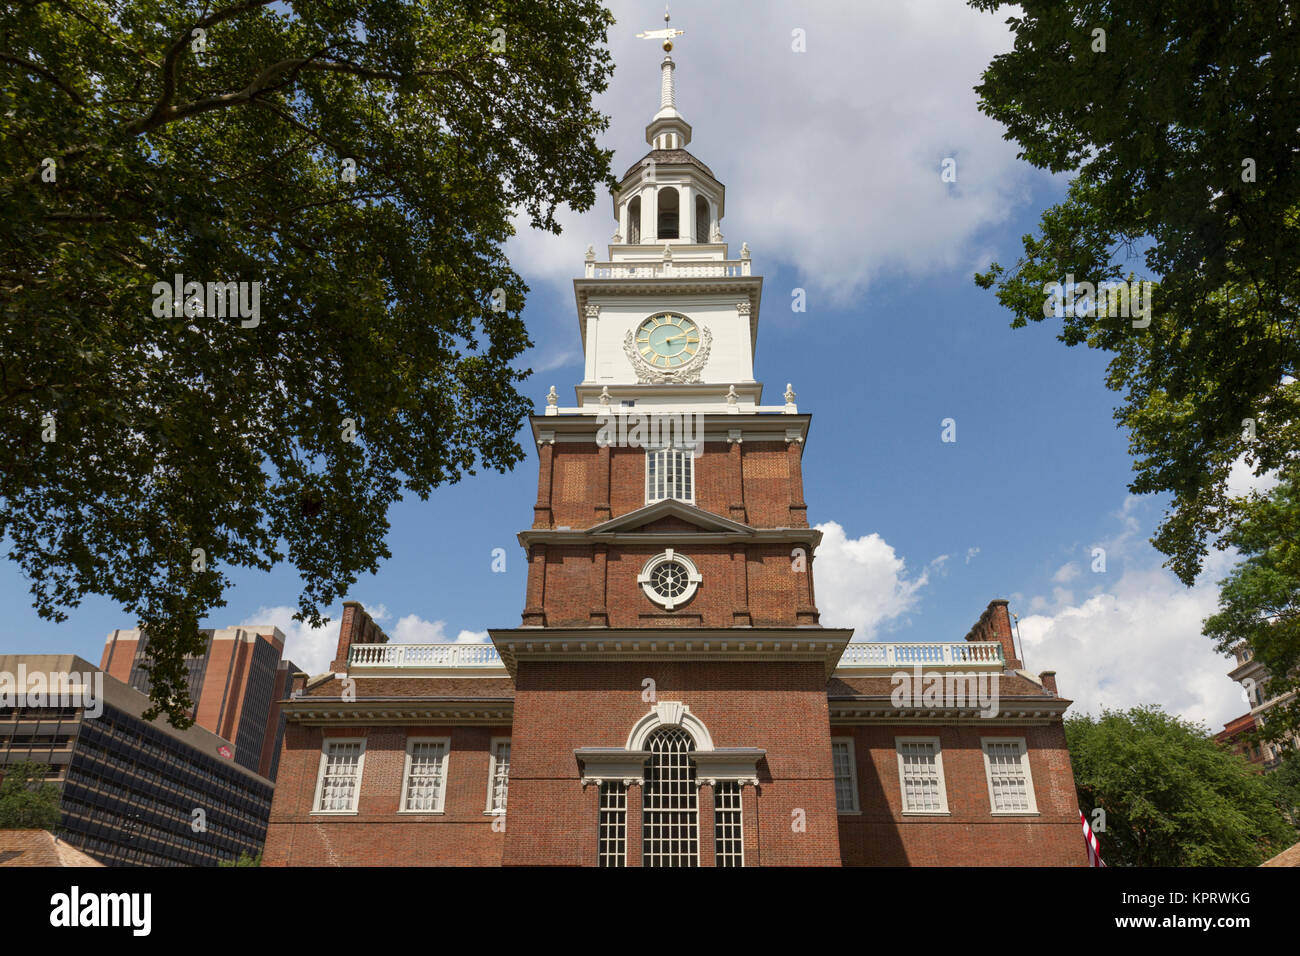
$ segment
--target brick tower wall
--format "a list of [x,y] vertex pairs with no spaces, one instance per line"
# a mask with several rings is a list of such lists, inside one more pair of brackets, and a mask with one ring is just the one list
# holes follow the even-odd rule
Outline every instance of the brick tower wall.
[[[816,663],[675,662],[521,662],[517,676],[508,822],[503,863],[507,865],[596,865],[598,787],[583,789],[574,750],[581,747],[624,747],[631,729],[654,705],[642,699],[644,678],[653,678],[657,700],[680,700],[707,726],[716,748],[759,747],[768,753],[759,765],[760,789],[743,788],[744,865],[839,865],[839,855],[824,669]],[[629,863],[634,865],[640,854],[640,787],[630,787],[628,819]],[[701,806],[701,850],[706,863],[712,857],[712,802]],[[802,811],[803,831],[792,829],[794,811]],[[711,789],[700,789],[707,801]]]

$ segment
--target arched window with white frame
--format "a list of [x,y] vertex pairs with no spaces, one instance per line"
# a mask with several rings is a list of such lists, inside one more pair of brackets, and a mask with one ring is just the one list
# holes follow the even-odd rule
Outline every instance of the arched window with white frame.
[[692,736],[681,727],[663,727],[652,734],[645,743],[650,755],[647,761],[642,810],[642,865],[648,867],[691,867],[699,865],[698,793],[693,762],[689,754],[696,748]]

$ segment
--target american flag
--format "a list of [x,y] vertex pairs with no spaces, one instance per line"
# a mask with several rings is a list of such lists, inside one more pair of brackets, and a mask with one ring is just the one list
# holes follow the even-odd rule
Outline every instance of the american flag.
[[1081,809],[1079,813],[1089,860],[1089,866],[1094,867],[1102,867],[1106,865],[1101,859],[1098,841]]

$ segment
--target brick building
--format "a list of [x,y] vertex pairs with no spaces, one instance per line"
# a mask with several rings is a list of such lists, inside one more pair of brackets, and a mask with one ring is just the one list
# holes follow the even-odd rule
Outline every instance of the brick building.
[[1223,730],[1214,735],[1216,741],[1225,745],[1234,753],[1246,759],[1248,763],[1263,770],[1269,759],[1264,744],[1258,741],[1255,736],[1260,727],[1252,713],[1246,713],[1226,723]]
[[1258,764],[1266,770],[1276,769],[1288,752],[1300,747],[1300,736],[1293,732],[1284,733],[1279,740],[1269,739],[1263,736],[1271,712],[1291,705],[1295,697],[1294,691],[1275,689],[1270,671],[1254,657],[1253,649],[1243,640],[1232,648],[1235,664],[1228,677],[1241,684],[1251,708],[1248,713],[1229,722],[1216,738],[1247,758],[1253,764]]
[[788,385],[781,404],[765,406],[753,370],[762,286],[745,244],[733,260],[721,233],[725,187],[687,149],[692,131],[675,107],[672,58],[661,63],[661,106],[645,130],[650,151],[622,177],[612,200],[618,228],[604,262],[590,248],[574,294],[586,368],[573,407],[561,407],[554,387],[530,428],[538,450],[538,492],[531,527],[519,534],[529,569],[520,627],[490,630],[492,645],[392,645],[359,604],[346,604],[332,673],[305,683],[285,705],[288,722],[265,853],[267,865],[571,865],[591,866],[918,865],[1086,865],[1056,675],[1027,673],[1016,651],[1007,601],[992,601],[963,641],[918,644],[852,643],[850,630],[821,626],[814,588],[814,558],[822,534],[808,525],[801,461],[811,422]]
[[[206,642],[204,652],[186,657],[189,693],[194,705],[191,714],[197,725],[233,743],[235,762],[272,781],[276,778],[285,725],[280,702],[288,696],[296,666],[283,658],[285,635],[274,626],[245,626],[203,631]],[[148,637],[139,629],[119,629],[108,634],[99,667],[106,673],[147,695],[152,687],[146,666]]]
[[[197,725],[180,731],[161,719],[146,721],[143,716],[151,703],[146,695],[75,655],[0,655],[0,778],[9,765],[30,762],[49,766],[48,781],[59,788],[61,840],[109,866],[208,866],[261,851],[272,801],[272,782],[228,758],[228,741]],[[41,675],[42,684],[31,684],[31,675]]]

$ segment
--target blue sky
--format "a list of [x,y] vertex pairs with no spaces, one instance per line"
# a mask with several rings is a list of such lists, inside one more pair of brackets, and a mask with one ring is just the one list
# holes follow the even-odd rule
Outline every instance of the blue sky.
[[[1084,710],[1151,702],[1218,727],[1247,706],[1199,628],[1230,559],[1218,554],[1195,589],[1177,584],[1148,543],[1165,502],[1129,498],[1126,438],[1111,419],[1116,396],[1103,387],[1105,356],[1057,342],[1059,319],[1015,331],[992,293],[977,289],[970,276],[994,258],[1010,266],[1042,209],[1063,197],[1065,184],[1019,162],[997,125],[977,112],[972,87],[991,56],[1010,47],[1002,17],[973,13],[960,2],[846,5],[714,0],[675,4],[678,107],[695,129],[691,149],[729,187],[723,232],[735,251],[746,240],[765,283],[755,366],[770,405],[791,381],[813,423],[803,463],[810,520],[828,534],[815,566],[823,623],[856,626],[862,639],[960,641],[992,598],[1009,598],[1021,621],[1029,670],[1056,669],[1062,693]],[[524,433],[529,459],[512,474],[483,474],[393,509],[389,560],[350,595],[376,611],[393,640],[474,640],[489,627],[516,626],[524,599],[524,565],[515,534],[531,522],[537,460]],[[601,253],[614,226],[607,195],[592,212],[567,214],[562,237],[521,234],[507,250],[532,289],[524,315],[534,339],[528,392],[540,408],[552,383],[567,404],[583,372],[571,284],[589,242]],[[601,107],[614,117],[607,138],[618,175],[644,154],[643,128],[658,105],[658,46],[633,35],[662,25],[662,6],[617,2],[611,44],[618,71]],[[11,609],[0,652],[72,651],[97,662],[108,630],[135,624],[110,602],[90,598],[61,625],[39,620],[15,565],[0,566],[0,595]],[[242,575],[209,627],[268,621],[286,629],[296,663],[316,671],[330,660],[337,624],[314,634],[288,620],[300,588],[292,570]],[[492,549],[506,548],[507,572],[491,572]],[[1106,572],[1091,571],[1093,547],[1107,548]],[[956,419],[957,442],[940,441],[944,418]],[[957,161],[957,183],[939,181],[947,157]],[[807,290],[807,312],[789,309],[795,288]]]

